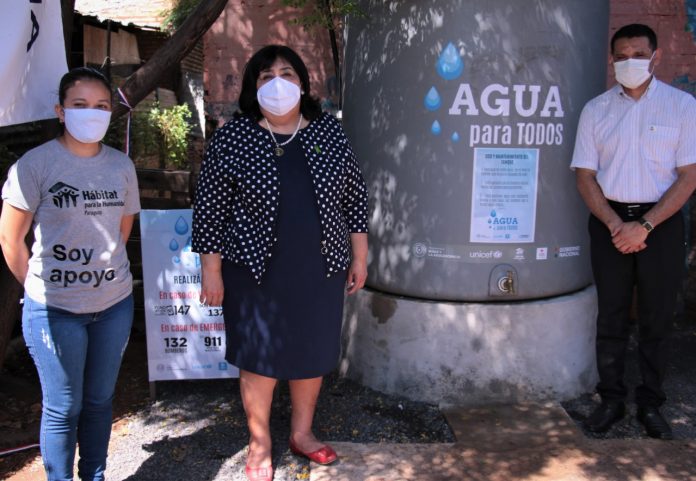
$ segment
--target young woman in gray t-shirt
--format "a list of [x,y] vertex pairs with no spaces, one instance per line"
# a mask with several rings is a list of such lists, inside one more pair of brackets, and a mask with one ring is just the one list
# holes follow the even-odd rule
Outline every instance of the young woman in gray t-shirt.
[[[42,456],[48,480],[72,480],[76,442],[80,445],[79,478],[86,480],[103,480],[112,420],[112,397],[123,353],[127,344],[133,317],[132,281],[125,246],[140,204],[134,164],[126,155],[102,144],[110,119],[112,101],[111,86],[101,72],[88,68],[78,68],[67,73],[61,80],[56,114],[65,128],[62,135],[28,152],[11,167],[2,190],[3,205],[0,217],[0,244],[9,269],[25,289],[22,323],[24,338],[38,370],[43,393],[43,408],[40,439]],[[30,252],[23,240],[31,227],[35,239]]]

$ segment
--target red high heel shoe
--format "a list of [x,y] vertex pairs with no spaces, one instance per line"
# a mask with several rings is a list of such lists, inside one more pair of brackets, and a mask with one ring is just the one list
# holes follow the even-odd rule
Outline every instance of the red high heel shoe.
[[336,461],[338,457],[336,453],[329,445],[325,445],[321,448],[312,452],[304,452],[297,447],[291,439],[289,445],[291,452],[297,455],[302,456],[318,464],[323,465],[331,464]]
[[273,477],[273,467],[262,467],[252,468],[247,465],[245,467],[245,473],[249,481],[272,481]]

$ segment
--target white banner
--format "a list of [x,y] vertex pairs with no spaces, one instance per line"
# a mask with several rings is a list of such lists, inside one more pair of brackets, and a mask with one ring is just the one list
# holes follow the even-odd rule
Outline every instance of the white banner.
[[55,117],[54,107],[58,100],[57,92],[60,79],[67,71],[67,67],[64,43],[60,0],[13,0],[0,2],[0,92],[0,126],[16,124]]
[[191,209],[175,210],[143,210],[140,214],[140,221],[149,381],[221,378],[238,377],[238,369],[225,361],[225,329],[222,307],[204,307],[199,303],[200,280],[200,256],[191,251]]

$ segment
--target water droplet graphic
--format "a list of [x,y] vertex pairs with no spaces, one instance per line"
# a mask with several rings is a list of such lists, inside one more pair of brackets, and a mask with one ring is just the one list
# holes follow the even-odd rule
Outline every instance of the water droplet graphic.
[[446,80],[452,80],[457,78],[463,73],[464,64],[460,55],[456,47],[450,42],[442,52],[436,64],[437,73]]
[[177,251],[179,248],[179,243],[175,240],[177,239],[172,239],[169,244],[169,249],[172,251]]
[[183,235],[187,233],[189,229],[189,226],[185,219],[181,216],[180,216],[177,221],[175,225],[175,232],[180,235]]
[[497,214],[495,210],[492,210],[490,214],[492,218],[493,217],[496,217]]
[[436,135],[439,135],[441,132],[441,127],[438,121],[436,121],[438,120],[434,121],[431,127],[431,132]]
[[460,140],[460,137],[458,133],[456,132],[454,132],[451,137],[451,140],[456,143]]
[[179,264],[180,262],[180,258],[177,256],[173,256],[172,258],[172,262],[175,264]]
[[190,237],[188,237],[182,250],[182,252],[191,252],[191,246],[192,238]]
[[434,111],[438,109],[441,105],[441,98],[438,92],[435,87],[431,87],[424,99],[424,104],[426,108],[430,111]]

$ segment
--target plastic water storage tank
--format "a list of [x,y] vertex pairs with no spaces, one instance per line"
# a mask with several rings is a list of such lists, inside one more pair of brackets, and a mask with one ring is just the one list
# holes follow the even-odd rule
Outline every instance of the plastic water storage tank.
[[595,350],[596,297],[590,270],[586,209],[576,190],[574,174],[569,170],[578,118],[585,103],[605,89],[609,9],[608,0],[469,0],[389,1],[365,0],[358,2],[366,17],[351,16],[346,27],[344,125],[364,171],[371,196],[369,287],[346,299],[341,373],[375,389],[427,402],[465,404],[571,398],[591,389],[596,381]]
[[368,182],[372,204],[369,286],[379,291],[431,300],[474,301],[544,298],[574,291],[591,284],[586,218],[587,211],[576,191],[573,173],[569,169],[579,114],[585,103],[604,89],[607,48],[608,2],[604,0],[436,0],[426,1],[360,1],[366,18],[351,17],[346,31],[344,123]]

